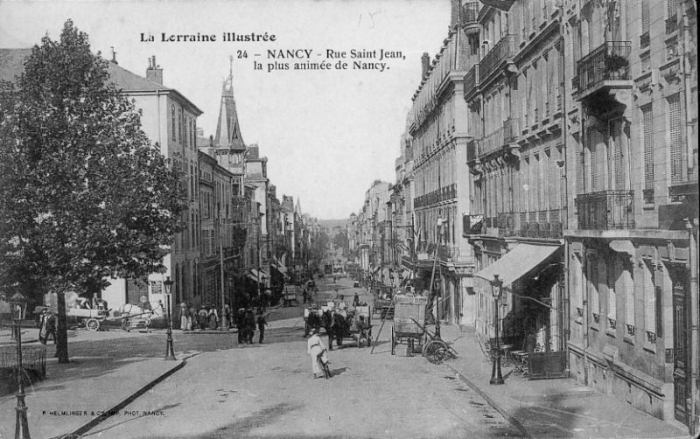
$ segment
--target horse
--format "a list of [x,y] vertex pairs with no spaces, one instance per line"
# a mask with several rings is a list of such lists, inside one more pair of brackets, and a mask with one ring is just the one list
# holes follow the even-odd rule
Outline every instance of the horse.
[[329,338],[329,350],[333,350],[333,337],[335,336],[338,346],[342,346],[342,341],[349,333],[349,325],[347,320],[340,314],[327,309],[322,316],[323,325]]
[[306,316],[305,323],[305,332],[304,337],[308,337],[312,330],[321,327],[323,323],[321,317],[315,309],[310,309]]

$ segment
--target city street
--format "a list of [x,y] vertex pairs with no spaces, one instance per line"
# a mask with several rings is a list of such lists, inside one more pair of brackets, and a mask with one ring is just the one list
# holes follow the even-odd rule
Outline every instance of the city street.
[[[518,437],[519,433],[481,398],[462,383],[444,366],[431,365],[422,356],[406,357],[402,348],[395,357],[390,354],[390,323],[385,326],[374,354],[369,347],[360,349],[350,340],[341,348],[330,352],[332,379],[313,379],[303,336],[302,307],[281,309],[285,314],[296,312],[300,316],[271,322],[263,345],[237,346],[235,334],[175,334],[176,354],[191,356],[184,367],[118,413],[94,428],[85,437],[103,438],[278,437],[354,437],[391,438]],[[112,339],[109,343],[79,342],[70,347],[73,355],[98,354],[99,345],[107,355],[160,355],[164,343],[160,334],[137,337]],[[354,290],[341,287],[340,291],[351,297]],[[332,283],[320,289],[334,291]],[[374,320],[376,332],[382,321]]]

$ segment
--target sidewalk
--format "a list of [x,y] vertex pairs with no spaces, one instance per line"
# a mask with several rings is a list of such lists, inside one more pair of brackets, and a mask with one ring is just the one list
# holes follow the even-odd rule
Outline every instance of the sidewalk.
[[441,330],[442,339],[452,343],[452,347],[459,353],[459,358],[445,363],[463,381],[483,397],[508,420],[522,432],[525,437],[536,438],[556,437],[575,438],[689,438],[687,430],[682,430],[640,411],[625,403],[581,385],[570,379],[538,380],[529,381],[524,376],[509,376],[510,367],[503,368],[504,385],[489,385],[492,365],[485,357],[478,344],[473,329],[461,329],[454,325],[442,325]]
[[[25,389],[29,429],[31,436],[37,438],[59,438],[71,433],[79,434],[86,431],[109,413],[120,412],[130,402],[185,365],[184,360],[170,361],[151,358],[127,358],[116,361],[112,358],[100,357],[74,357],[69,364],[58,364],[55,358],[47,358],[47,378]],[[0,438],[14,437],[17,398],[16,394],[0,397]],[[129,416],[143,416],[148,414],[135,413]]]

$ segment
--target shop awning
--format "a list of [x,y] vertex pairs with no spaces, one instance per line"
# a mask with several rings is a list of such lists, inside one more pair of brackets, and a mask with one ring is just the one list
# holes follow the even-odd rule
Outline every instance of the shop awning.
[[270,264],[270,266],[278,270],[280,273],[285,274],[287,273],[287,269],[284,265],[277,261],[272,261]]
[[527,274],[551,257],[562,246],[551,246],[524,244],[520,244],[511,251],[489,266],[474,275],[489,282],[494,279],[494,274],[498,274],[503,283],[503,287],[509,287],[511,284]]
[[269,278],[269,276],[264,270],[250,269],[250,273],[248,274],[249,278],[258,283],[258,279],[261,283],[264,283],[264,279]]

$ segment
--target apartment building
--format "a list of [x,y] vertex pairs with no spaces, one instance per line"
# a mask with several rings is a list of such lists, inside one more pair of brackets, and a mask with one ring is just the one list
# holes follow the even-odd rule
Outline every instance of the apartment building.
[[564,22],[566,111],[566,153],[569,208],[566,232],[570,335],[569,342],[571,376],[597,390],[613,395],[658,418],[682,423],[697,433],[698,412],[698,331],[697,240],[698,212],[697,113],[697,37],[696,2],[678,0],[623,2],[566,1],[561,4]]
[[421,82],[412,99],[413,103],[408,118],[408,134],[411,138],[413,162],[412,170],[415,188],[413,204],[414,220],[411,224],[417,237],[415,266],[416,288],[431,291],[436,305],[437,317],[451,323],[473,324],[470,318],[462,319],[473,306],[466,289],[471,287],[474,264],[472,248],[459,232],[460,216],[469,213],[470,178],[466,163],[466,146],[470,134],[467,117],[467,107],[463,97],[464,77],[474,59],[467,44],[470,37],[462,25],[463,9],[460,0],[452,0],[451,5],[451,16],[447,35],[439,51],[431,62],[429,54],[423,53]]

